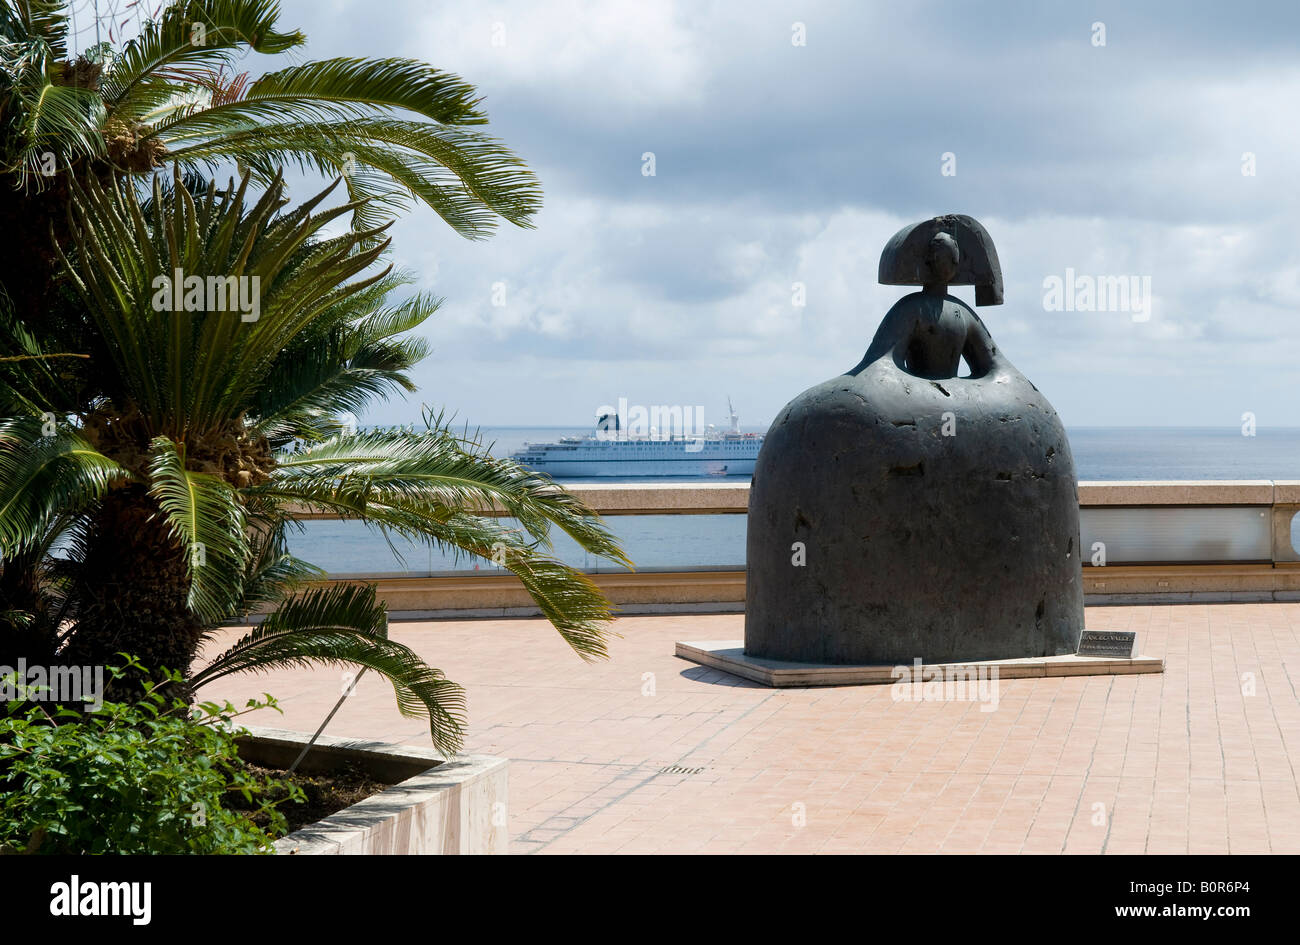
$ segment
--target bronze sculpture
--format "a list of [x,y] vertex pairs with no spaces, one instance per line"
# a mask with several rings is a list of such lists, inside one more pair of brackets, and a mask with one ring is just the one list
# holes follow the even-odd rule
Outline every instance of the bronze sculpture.
[[[976,305],[1002,304],[1002,278],[995,247],[981,224],[966,215],[946,215],[904,228],[887,244],[880,261],[879,282],[924,287],[898,301],[885,316],[863,360],[850,371],[802,393],[783,409],[769,431],[758,459],[749,500],[745,654],[768,659],[846,664],[965,661],[1074,654],[1083,626],[1077,494],[1073,463],[1064,428],[1047,399],[1002,355],[974,310],[946,292],[949,285],[976,285]],[[963,359],[970,373],[958,374]]]

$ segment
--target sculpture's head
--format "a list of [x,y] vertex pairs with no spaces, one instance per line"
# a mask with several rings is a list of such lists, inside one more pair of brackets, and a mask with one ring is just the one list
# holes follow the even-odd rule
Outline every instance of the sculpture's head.
[[905,227],[892,237],[882,253],[879,268],[879,283],[887,285],[917,285],[942,289],[950,285],[974,285],[976,289],[976,304],[981,306],[1003,304],[1003,288],[999,261],[991,238],[979,222],[967,215],[949,214]]

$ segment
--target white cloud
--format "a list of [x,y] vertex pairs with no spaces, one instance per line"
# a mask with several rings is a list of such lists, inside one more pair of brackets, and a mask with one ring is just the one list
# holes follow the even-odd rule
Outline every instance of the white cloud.
[[[1284,403],[1294,399],[1293,366],[1300,357],[1300,254],[1292,224],[1300,204],[1289,169],[1300,146],[1300,126],[1286,120],[1300,94],[1300,70],[1283,58],[1297,13],[1284,5],[1255,20],[1174,6],[1109,10],[1107,48],[1089,46],[1087,22],[1055,8],[990,19],[971,9],[921,3],[875,10],[813,2],[756,4],[524,2],[448,7],[411,2],[335,4],[336,17],[322,20],[304,0],[286,0],[284,20],[309,30],[311,55],[411,55],[460,73],[487,94],[493,132],[517,147],[543,177],[547,201],[536,231],[505,230],[487,244],[461,242],[427,210],[413,213],[396,227],[395,252],[448,302],[426,331],[438,351],[421,373],[425,400],[446,400],[474,421],[503,423],[585,422],[594,406],[620,394],[648,402],[717,402],[730,391],[750,420],[768,419],[801,389],[856,364],[886,310],[906,289],[876,285],[876,265],[885,240],[902,225],[945,211],[972,213],[989,228],[1003,261],[1007,304],[979,311],[1005,352],[1072,423],[1198,424],[1240,415],[1239,402]],[[1070,268],[1085,274],[1151,276],[1152,320],[1137,323],[1125,313],[1044,312],[1041,280]],[[657,151],[658,176],[639,175],[641,151]],[[940,177],[939,155],[957,152],[958,177]],[[788,43],[793,20],[809,25],[806,49]],[[789,304],[794,281],[806,284],[806,308]],[[507,284],[508,305],[491,305],[491,285]],[[1246,151],[1255,153],[1256,177],[1240,173]],[[493,22],[505,24],[505,46],[492,46]]]

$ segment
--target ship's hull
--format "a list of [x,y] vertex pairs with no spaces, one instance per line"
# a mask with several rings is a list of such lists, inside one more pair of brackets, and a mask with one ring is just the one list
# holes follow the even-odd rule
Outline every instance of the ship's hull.
[[750,476],[753,472],[756,460],[735,458],[706,459],[684,457],[680,459],[633,460],[549,459],[538,460],[528,463],[530,468],[556,478],[621,477],[701,477]]
[[530,443],[512,455],[513,459],[530,468],[556,478],[623,477],[692,477],[752,476],[762,442],[762,436],[725,434],[721,437],[656,439],[634,438],[612,440],[594,437],[562,439],[559,443]]

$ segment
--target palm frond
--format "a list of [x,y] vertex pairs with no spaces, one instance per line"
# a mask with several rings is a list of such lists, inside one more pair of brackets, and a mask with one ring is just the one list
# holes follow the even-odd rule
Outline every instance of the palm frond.
[[[418,293],[398,306],[366,310],[364,298],[351,297],[317,320],[324,332],[304,331],[296,341],[283,349],[267,371],[256,398],[254,431],[277,442],[290,437],[315,442],[338,431],[333,417],[344,412],[359,414],[375,399],[397,392],[412,392],[416,389],[408,371],[428,354],[428,342],[419,338],[395,338],[424,322],[435,312],[441,301]],[[390,276],[361,294],[367,294],[377,287],[386,292],[403,282]]]
[[[283,203],[283,181],[275,180],[251,209],[242,204],[248,178],[218,194],[213,185],[197,200],[183,184],[177,169],[173,186],[166,194],[156,182],[148,219],[133,188],[123,182],[104,187],[92,180],[83,188],[73,183],[72,233],[77,259],[62,254],[69,281],[96,328],[94,357],[115,369],[99,373],[110,385],[102,393],[116,402],[136,404],[156,431],[202,433],[231,423],[249,409],[250,401],[301,336],[319,320],[337,325],[351,300],[385,277],[383,272],[365,274],[384,252],[384,243],[361,248],[372,234],[350,232],[337,238],[315,239],[316,234],[349,206],[313,213],[329,189],[291,211],[274,216]],[[383,393],[404,369],[385,362],[377,348],[357,365],[357,377],[387,371],[386,380],[370,384],[371,393]],[[205,302],[195,310],[171,305],[176,271],[198,283]],[[221,290],[219,311],[207,311],[215,287]],[[251,311],[240,311],[231,298],[236,291]],[[346,357],[334,369],[346,370]]]
[[181,544],[188,558],[190,581],[189,608],[206,621],[219,622],[235,614],[243,594],[243,576],[248,553],[243,510],[235,490],[224,481],[214,476],[186,469],[183,449],[167,437],[157,437],[151,442],[150,490],[177,541]]
[[0,300],[0,416],[38,415],[50,412],[65,415],[74,411],[81,403],[67,377],[68,357],[87,357],[80,352],[63,352],[56,350],[64,339],[60,337],[50,338],[51,332],[48,323],[40,334],[15,316],[11,308]]
[[534,538],[545,538],[551,525],[557,526],[587,551],[629,568],[633,566],[595,511],[547,477],[510,460],[493,457],[481,448],[465,449],[465,443],[443,428],[420,434],[369,431],[350,436],[337,436],[297,452],[277,457],[277,476],[268,489],[306,489],[318,495],[330,495],[363,508],[371,504],[399,504],[411,509],[422,509],[432,522],[451,510],[501,511],[519,521]]
[[[594,511],[547,479],[511,462],[467,450],[464,443],[442,427],[423,434],[377,431],[337,436],[298,452],[280,454],[272,481],[250,490],[253,495],[313,511],[327,511],[418,542],[490,560],[515,574],[543,613],[581,657],[594,659],[604,655],[606,630],[613,608],[591,579],[546,553],[551,526],[558,527],[590,552],[631,568],[631,563]],[[472,512],[503,511],[521,524],[522,529]]]
[[66,38],[69,20],[66,3],[59,0],[8,0],[0,8],[0,30],[12,41],[38,41],[46,45],[54,56],[60,58],[66,56]]
[[241,615],[246,615],[261,607],[273,607],[312,581],[319,581],[327,576],[322,569],[290,554],[286,533],[287,528],[292,524],[278,515],[259,517],[254,514],[250,518],[250,547],[243,584],[243,593],[239,609]]
[[[588,576],[556,559],[540,552],[534,544],[522,540],[519,533],[498,521],[458,512],[447,517],[439,524],[437,544],[457,548],[506,568],[515,575],[546,618],[574,651],[586,661],[607,658],[608,626],[614,615],[612,604]],[[434,536],[425,534],[426,541]]]
[[102,157],[107,152],[101,130],[105,121],[106,112],[98,91],[56,84],[44,79],[38,85],[23,90],[25,119],[21,134],[24,143],[18,158],[20,178],[24,186],[60,169],[59,164],[80,159]]
[[164,93],[175,95],[183,92],[183,82],[170,82],[165,70],[197,65],[212,67],[233,63],[235,51],[243,46],[264,54],[280,53],[304,44],[306,38],[299,32],[283,33],[276,30],[280,4],[274,0],[178,0],[167,7],[158,20],[146,23],[138,36],[127,43],[113,61],[103,83],[104,100],[115,114],[138,119],[143,107],[155,104],[160,98],[156,85],[162,84]]
[[500,218],[525,228],[541,207],[541,192],[536,178],[521,160],[502,143],[478,131],[388,117],[372,117],[347,120],[285,121],[227,129],[222,135],[182,135],[166,138],[173,160],[189,164],[209,164],[222,159],[234,159],[256,152],[264,175],[282,164],[327,175],[344,174],[351,198],[359,203],[353,226],[372,229],[384,216],[408,208],[412,199],[426,204],[462,235],[472,239],[483,239],[492,234]]
[[194,108],[158,124],[153,131],[169,139],[187,136],[216,136],[233,129],[270,121],[342,121],[370,117],[378,110],[407,110],[444,125],[485,125],[487,117],[477,106],[481,100],[473,86],[456,76],[415,60],[396,58],[371,59],[336,58],[293,66],[261,76],[238,95],[204,108]]
[[52,432],[40,418],[23,417],[0,420],[0,558],[8,557],[31,543],[40,541],[50,523],[59,515],[84,508],[102,496],[115,484],[125,481],[129,474],[115,462],[94,449],[84,438],[64,424],[57,424]]
[[266,672],[286,667],[301,667],[315,664],[363,666],[383,674],[394,687],[399,710],[407,717],[427,717],[434,746],[448,756],[455,754],[463,743],[466,706],[463,689],[429,666],[409,648],[388,638],[386,609],[376,598],[373,586],[336,584],[309,590],[283,603],[272,615],[190,679],[196,688],[236,672]]

